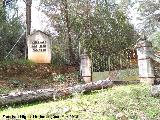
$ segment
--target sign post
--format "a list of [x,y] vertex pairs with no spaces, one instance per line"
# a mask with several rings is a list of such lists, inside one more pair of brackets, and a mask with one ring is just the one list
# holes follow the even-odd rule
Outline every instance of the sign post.
[[51,39],[50,41],[49,36],[44,33],[40,31],[36,31],[36,32],[27,37],[28,53],[28,59],[36,63],[51,63]]

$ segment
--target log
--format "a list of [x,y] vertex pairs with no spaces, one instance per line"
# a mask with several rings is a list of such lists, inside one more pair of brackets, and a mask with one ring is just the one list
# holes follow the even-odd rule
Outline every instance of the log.
[[56,100],[60,98],[65,98],[70,96],[74,94],[72,93],[82,93],[91,92],[92,90],[96,90],[105,89],[113,86],[113,82],[109,80],[99,80],[99,81],[83,84],[78,85],[71,87],[69,87],[62,89],[57,90],[52,88],[48,89],[41,89],[30,91],[22,91],[14,92],[7,94],[1,94],[0,97],[0,106],[3,107],[10,105],[14,105],[18,104],[29,103],[37,101],[52,100]]

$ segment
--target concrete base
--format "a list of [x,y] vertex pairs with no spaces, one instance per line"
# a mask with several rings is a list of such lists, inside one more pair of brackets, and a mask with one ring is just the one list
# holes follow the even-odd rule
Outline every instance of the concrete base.
[[148,85],[153,85],[154,83],[155,78],[140,78],[140,82]]
[[84,83],[88,83],[92,82],[91,77],[83,77],[83,80],[86,82]]

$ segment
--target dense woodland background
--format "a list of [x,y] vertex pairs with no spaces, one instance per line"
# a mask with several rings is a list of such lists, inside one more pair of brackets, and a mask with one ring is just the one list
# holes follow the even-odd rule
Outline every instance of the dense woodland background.
[[[116,0],[52,0],[44,1],[46,0],[41,0],[41,4],[39,6],[39,10],[43,12],[48,16],[50,24],[49,28],[54,28],[54,31],[50,31],[50,29],[43,31],[48,33],[52,36],[53,44],[52,48],[53,54],[53,63],[58,64],[78,64],[80,55],[84,49],[87,49],[89,55],[98,61],[104,56],[109,56],[113,55],[115,56],[120,55],[126,58],[125,54],[125,50],[133,47],[140,34],[144,33],[148,36],[155,46],[155,50],[159,48],[159,34],[158,30],[160,18],[159,13],[160,3],[153,1],[149,0],[139,1],[134,1],[122,0],[117,4]],[[25,59],[25,47],[26,35],[29,35],[31,30],[31,18],[30,14],[31,10],[32,0],[24,1],[26,5],[26,20],[27,26],[22,21],[20,16],[18,16],[19,8],[18,10],[17,4],[18,0],[4,0],[0,8],[0,59],[4,60],[7,55],[7,59]],[[130,16],[130,8],[135,8],[139,15],[136,19],[141,21],[138,27],[140,28],[139,30],[135,29],[137,26],[134,25],[132,21],[132,16]],[[8,55],[10,51],[15,44],[17,45],[15,47],[12,52]],[[23,36],[17,44],[16,43],[21,35]],[[116,59],[113,58],[111,61],[115,61]],[[23,33],[27,30],[27,34]],[[138,4],[137,8],[134,7]]]

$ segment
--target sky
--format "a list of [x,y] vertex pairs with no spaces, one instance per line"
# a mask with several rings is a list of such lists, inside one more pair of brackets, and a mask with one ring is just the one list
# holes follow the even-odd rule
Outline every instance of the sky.
[[[38,9],[39,9],[38,7],[40,3],[40,1],[38,0],[33,0],[32,3],[32,9],[31,7],[32,11],[31,16],[32,21],[31,26],[31,31],[38,30],[40,30],[45,31],[47,28],[48,23],[48,19],[45,14],[39,11]],[[24,1],[22,0],[20,0],[18,1],[19,15],[23,16],[22,17],[22,21],[26,22],[25,21],[25,6],[26,8]]]
[[[51,29],[49,30],[54,32],[52,33],[55,33],[53,27],[52,29],[50,28],[49,27],[49,20],[46,16],[45,14],[38,10],[40,2],[40,0],[32,0],[32,11],[31,16],[32,14],[31,18],[32,18],[31,28],[31,32],[35,30],[40,30],[45,31],[49,29],[47,28]],[[141,21],[136,19],[138,18],[136,17],[139,17],[137,10],[137,9],[139,5],[140,4],[135,4],[134,7],[130,8],[129,9],[129,14],[128,14],[130,18],[132,18],[130,22],[134,25],[134,27],[136,30],[141,29],[141,25],[140,27],[139,24]],[[22,0],[18,0],[19,14],[20,15],[22,15],[22,21],[26,22],[25,21],[25,2]],[[112,1],[116,1],[116,3],[120,3],[121,0],[109,0]],[[139,1],[141,0],[131,0],[132,2]]]
[[[45,31],[47,28],[49,23],[48,22],[49,20],[44,13],[40,12],[38,9],[39,3],[40,5],[40,0],[32,0],[32,17],[31,15],[32,20],[31,27],[32,25],[31,30],[31,31],[38,30],[40,30]],[[25,21],[25,4],[23,0],[18,0],[19,13],[19,15],[22,15],[22,20]],[[138,15],[135,9],[134,7],[134,9],[130,9],[130,17],[132,17],[132,19],[131,23],[135,25],[136,27],[139,22],[139,21],[136,20],[136,17],[138,17]],[[115,0],[117,4],[118,2],[119,4],[120,0]],[[109,0],[112,1],[114,0]],[[134,1],[136,0],[131,0]]]

